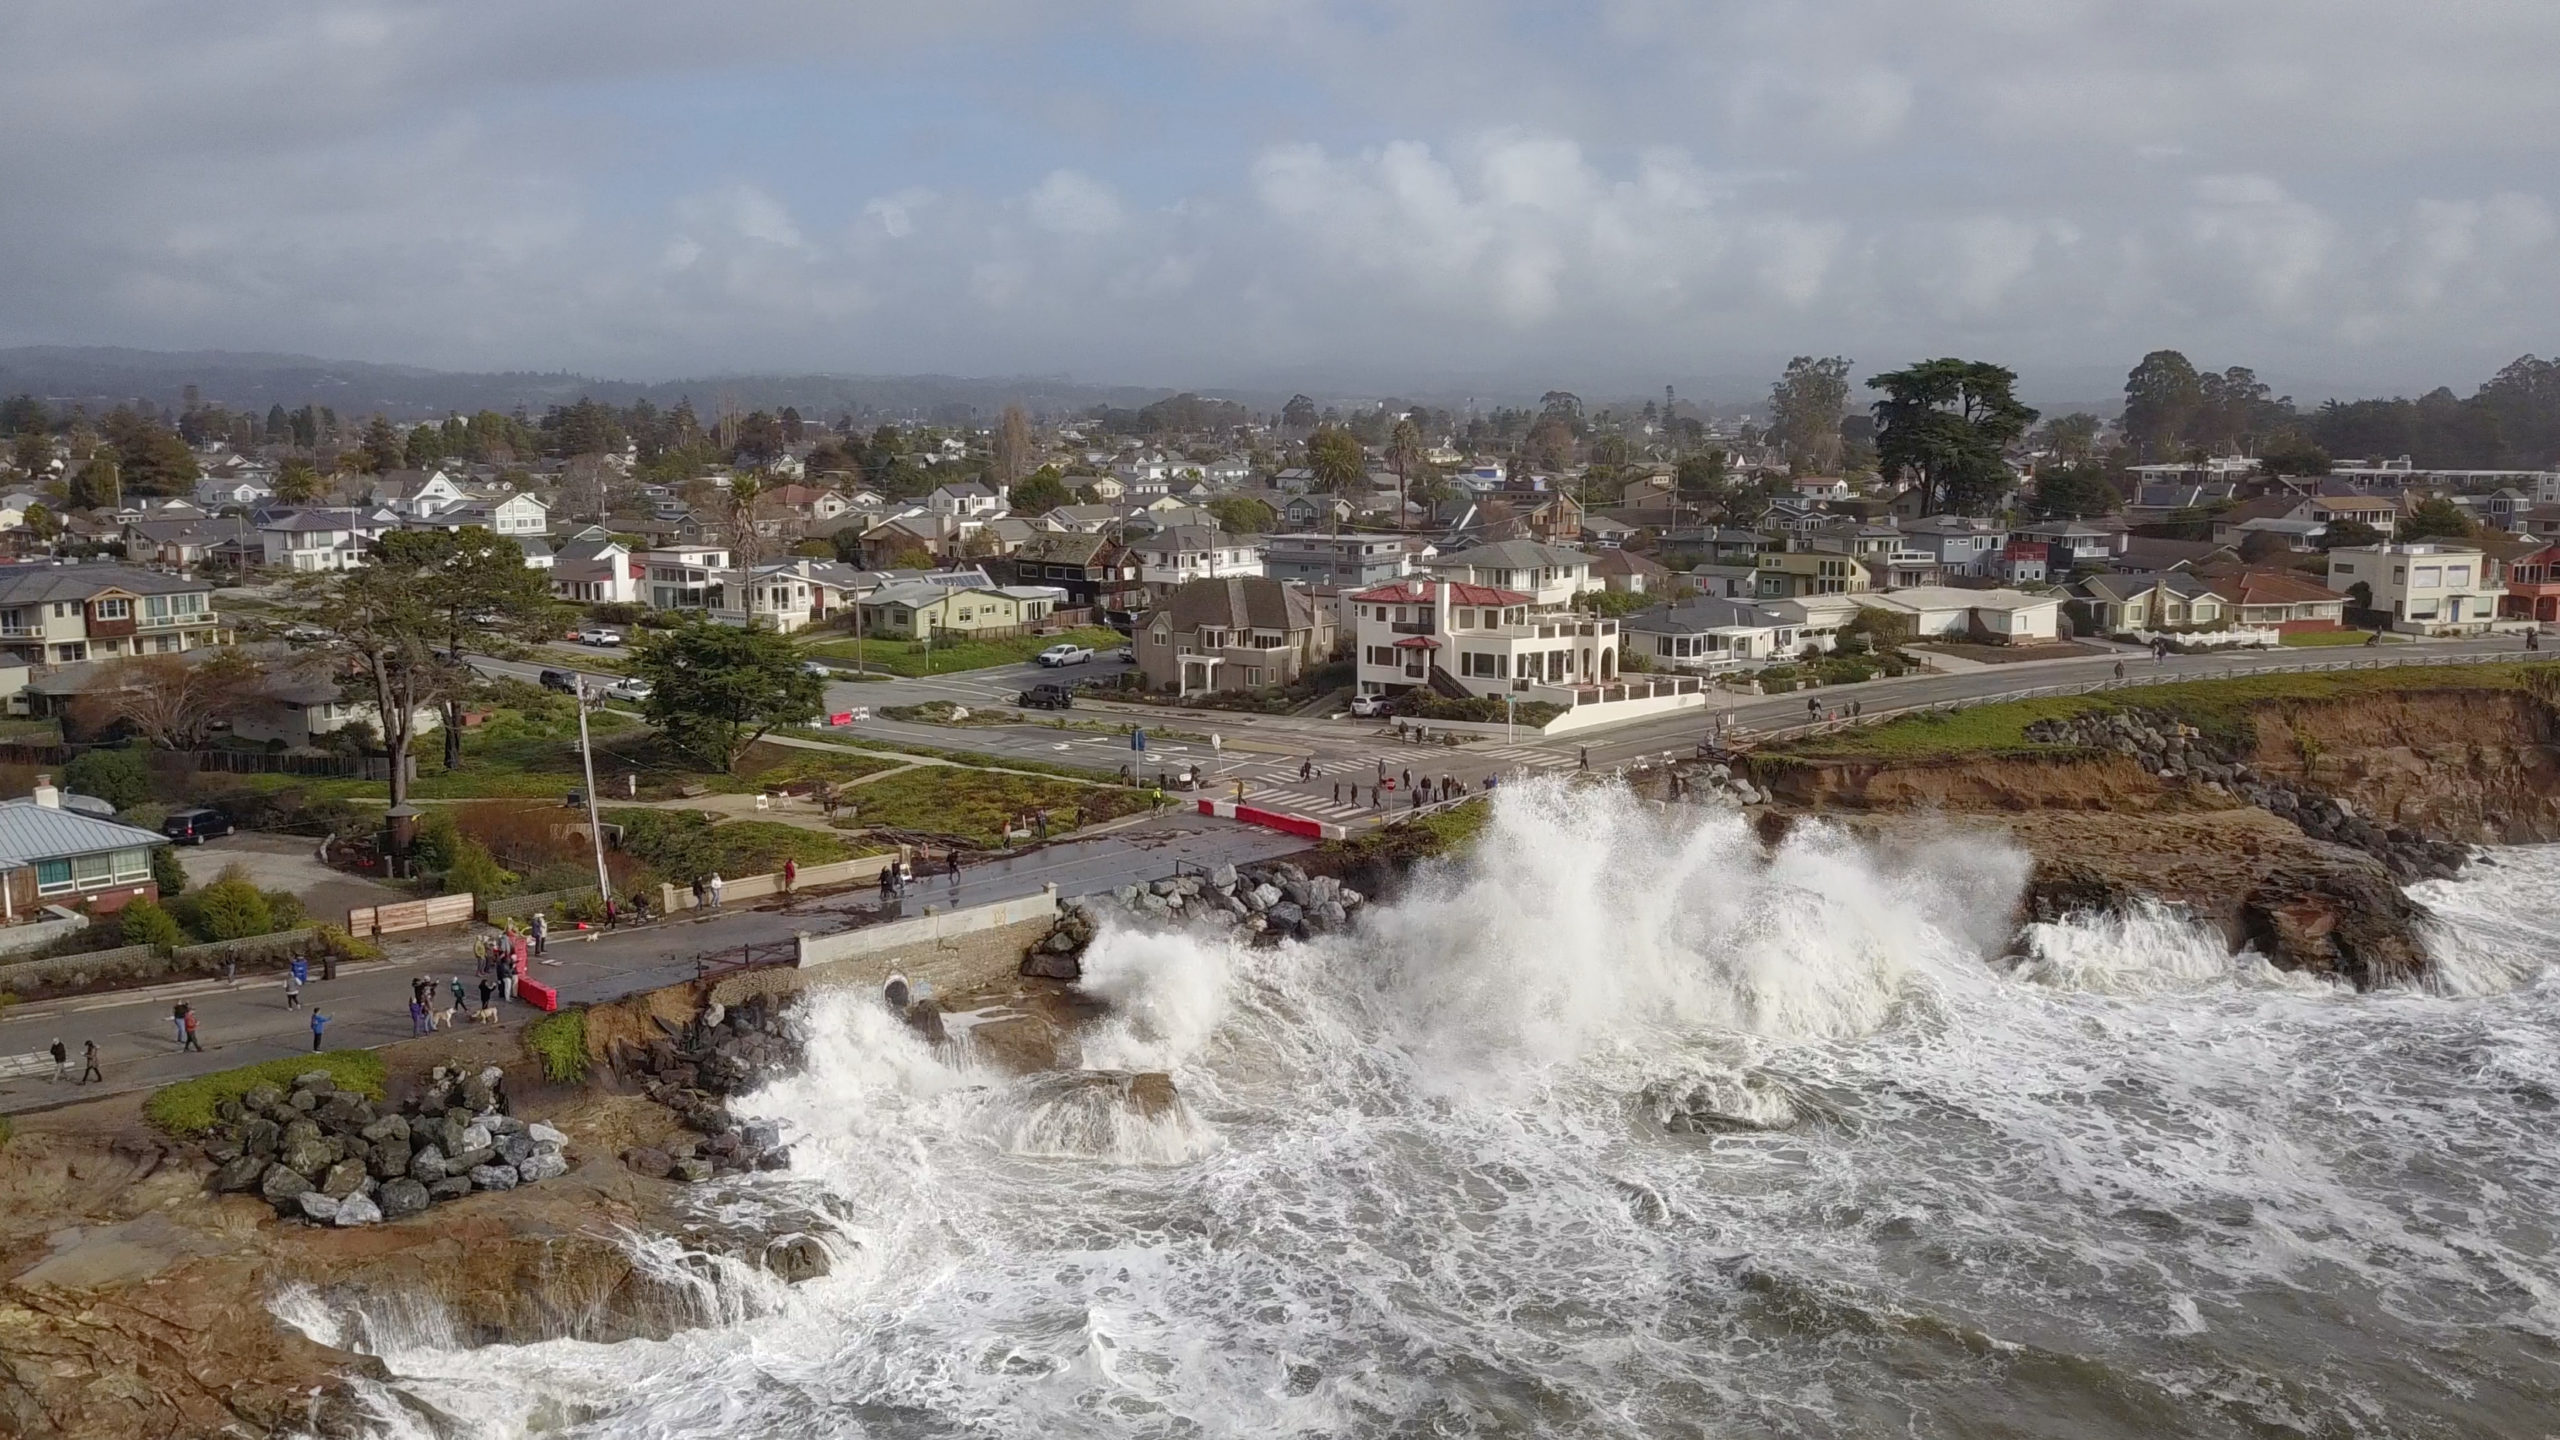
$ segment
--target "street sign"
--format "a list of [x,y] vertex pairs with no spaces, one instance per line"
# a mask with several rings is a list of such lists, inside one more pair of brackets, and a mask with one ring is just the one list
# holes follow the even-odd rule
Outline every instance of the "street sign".
[[1144,753],[1147,748],[1147,739],[1146,734],[1142,727],[1133,727],[1131,732],[1130,743],[1133,752]]

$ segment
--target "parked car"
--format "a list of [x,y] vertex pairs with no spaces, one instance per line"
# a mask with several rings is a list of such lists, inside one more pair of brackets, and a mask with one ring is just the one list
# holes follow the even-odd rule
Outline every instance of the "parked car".
[[540,673],[539,682],[543,688],[567,694],[575,694],[578,688],[570,673],[564,671],[545,669]]
[[1389,711],[1390,697],[1380,694],[1361,694],[1353,697],[1350,703],[1350,714],[1355,717],[1368,718],[1386,715]]
[[199,807],[174,811],[164,818],[160,832],[176,844],[201,844],[205,839],[227,836],[235,832],[237,826],[226,813],[218,809]]
[[1015,703],[1022,708],[1067,709],[1073,706],[1073,687],[1057,682],[1040,682],[1021,692]]
[[623,645],[625,637],[618,631],[601,627],[589,627],[573,632],[572,638],[582,644],[601,647]]
[[604,688],[604,693],[608,698],[635,702],[647,700],[653,692],[652,686],[645,680],[625,676],[608,683]]
[[836,677],[836,670],[820,661],[810,660],[803,662],[802,669],[806,673],[831,681]]
[[1035,658],[1037,664],[1047,667],[1057,667],[1086,664],[1092,661],[1094,653],[1091,648],[1070,643],[1061,643],[1042,651]]
[[1121,646],[1114,653],[1114,658],[1121,663],[1135,663],[1135,654],[1133,646]]

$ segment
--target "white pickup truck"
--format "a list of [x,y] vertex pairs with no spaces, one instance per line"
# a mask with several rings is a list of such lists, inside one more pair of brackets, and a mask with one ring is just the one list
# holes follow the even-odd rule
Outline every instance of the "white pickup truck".
[[1094,652],[1091,648],[1068,643],[1063,643],[1047,648],[1035,657],[1036,663],[1045,667],[1058,667],[1091,663],[1094,658]]

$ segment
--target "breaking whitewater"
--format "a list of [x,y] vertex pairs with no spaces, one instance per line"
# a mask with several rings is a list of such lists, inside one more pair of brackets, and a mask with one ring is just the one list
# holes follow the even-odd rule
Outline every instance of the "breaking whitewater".
[[1088,983],[1118,1008],[1084,1046],[1087,1068],[1171,1072],[1181,1101],[1141,1114],[1109,1089],[977,1067],[963,1039],[936,1051],[865,997],[819,1001],[808,1069],[741,1106],[797,1131],[796,1171],[742,1181],[719,1201],[741,1215],[831,1215],[834,1272],[796,1286],[636,1239],[652,1263],[695,1276],[719,1322],[658,1342],[461,1348],[426,1317],[326,1315],[303,1294],[282,1305],[320,1337],[375,1349],[396,1379],[372,1392],[383,1435],[802,1436],[2489,1436],[2545,1432],[2560,1409],[2560,1266],[2554,1125],[2560,1118],[2560,849],[2513,850],[2416,893],[2442,917],[2431,990],[2361,996],[2232,955],[2170,914],[2012,931],[2025,860],[1978,836],[1883,851],[1809,825],[1769,853],[1738,816],[1670,819],[1620,793],[1538,782],[1505,790],[1475,858],[1369,915],[1358,934],[1275,948],[1231,948],[1184,934],[1106,934],[1087,958]]

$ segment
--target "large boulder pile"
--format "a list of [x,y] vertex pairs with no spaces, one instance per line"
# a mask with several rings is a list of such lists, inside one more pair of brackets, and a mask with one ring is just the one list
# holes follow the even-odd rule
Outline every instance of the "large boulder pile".
[[771,1122],[741,1122],[728,1111],[726,1099],[754,1088],[767,1074],[797,1066],[804,1039],[781,1006],[759,995],[731,1007],[709,1002],[688,1025],[652,1017],[662,1034],[643,1045],[617,1039],[608,1046],[608,1059],[618,1073],[641,1081],[648,1098],[668,1108],[699,1139],[672,1146],[633,1147],[622,1158],[635,1171],[648,1177],[697,1183],[725,1173],[789,1168],[789,1151]]
[[2126,755],[2161,779],[2240,799],[2296,824],[2312,838],[2367,852],[2400,881],[2452,877],[2472,853],[2468,845],[2429,838],[2403,827],[2378,825],[2357,813],[2352,802],[2289,778],[2264,774],[2240,755],[2193,728],[2160,715],[2136,710],[2118,710],[2035,722],[2024,731],[2029,739],[2045,743],[2074,745]]
[[1287,861],[1221,867],[1205,873],[1189,873],[1064,902],[1057,922],[1025,959],[1022,974],[1070,981],[1081,977],[1080,958],[1109,914],[1156,926],[1188,926],[1255,936],[1271,942],[1347,930],[1366,896],[1330,876],[1312,876]]
[[471,1072],[439,1065],[399,1106],[386,1111],[357,1092],[339,1089],[325,1070],[303,1073],[285,1090],[263,1085],[217,1105],[218,1129],[206,1152],[217,1166],[212,1183],[220,1193],[258,1193],[286,1218],[352,1227],[411,1215],[477,1191],[510,1189],[565,1174],[567,1136],[552,1127],[508,1114],[503,1071],[495,1066]]

